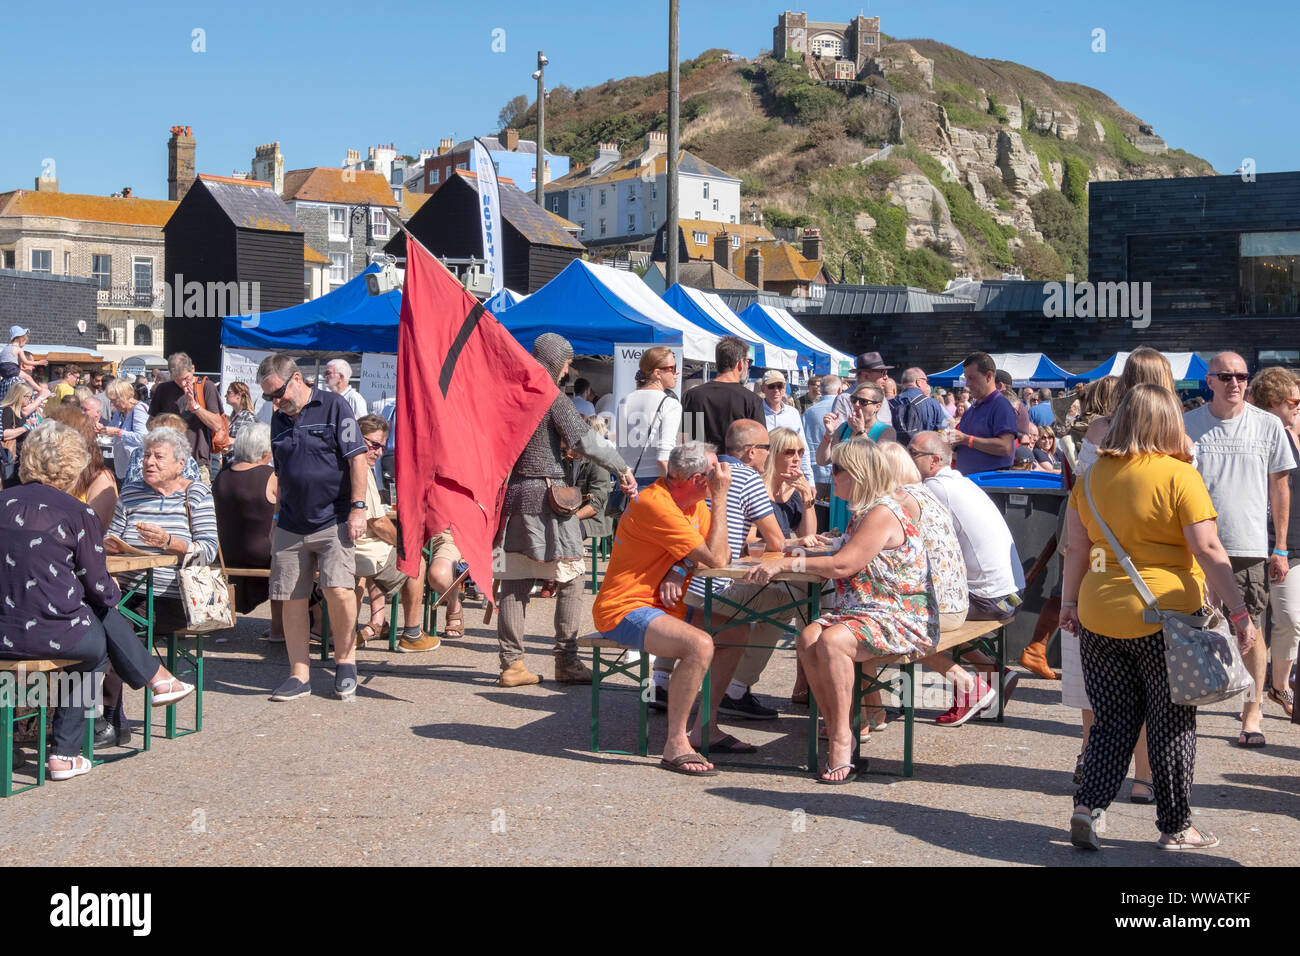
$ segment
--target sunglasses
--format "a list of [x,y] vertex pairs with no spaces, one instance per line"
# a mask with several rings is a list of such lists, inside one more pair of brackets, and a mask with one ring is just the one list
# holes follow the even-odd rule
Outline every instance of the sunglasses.
[[837,475],[843,473],[844,469],[837,463],[832,463],[831,469],[833,474]]
[[677,366],[675,365],[657,367],[657,370],[664,371],[673,374],[677,374]]
[[1300,399],[1288,399],[1287,402],[1291,409],[1295,409],[1300,408]]
[[909,455],[914,458],[918,458],[934,456],[938,457],[936,453],[928,453],[914,449],[909,449]]
[[770,450],[770,446],[771,447],[769,443],[760,444],[754,443],[743,446],[746,448],[754,448],[762,450]]
[[883,403],[880,401],[857,398],[856,397],[851,400],[853,404],[861,406],[871,406],[875,405],[878,406]]
[[369,439],[364,439],[363,435],[363,439],[368,448],[372,451],[379,451],[384,449],[385,445],[384,441],[372,441]]
[[1224,372],[1222,373],[1213,373],[1213,377],[1217,377],[1221,383],[1228,383],[1233,381],[1246,382],[1250,379],[1247,373]]
[[781,383],[770,383],[763,388],[772,389],[779,389],[784,390],[785,386]]
[[262,397],[263,401],[268,402],[274,402],[280,400],[284,395],[290,382],[285,382],[280,388],[271,393],[263,392]]

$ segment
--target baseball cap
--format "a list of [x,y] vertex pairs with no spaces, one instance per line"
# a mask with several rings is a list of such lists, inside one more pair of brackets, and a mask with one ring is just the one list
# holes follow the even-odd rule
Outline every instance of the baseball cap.
[[762,385],[765,386],[776,383],[786,384],[786,380],[783,374],[778,370],[773,369],[766,372],[762,379]]
[[29,330],[17,325],[12,325],[9,330],[9,341],[28,334]]
[[879,352],[865,352],[858,355],[855,361],[855,369],[862,370],[889,370],[894,368],[894,366],[885,364]]

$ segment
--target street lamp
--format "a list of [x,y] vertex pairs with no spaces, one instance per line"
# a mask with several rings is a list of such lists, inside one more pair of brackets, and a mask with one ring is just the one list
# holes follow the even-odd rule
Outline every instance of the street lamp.
[[531,75],[537,82],[537,123],[536,146],[535,199],[540,208],[544,208],[544,163],[545,149],[544,145],[545,133],[544,105],[545,103],[544,70],[549,61],[540,49],[537,55],[537,70]]
[[845,284],[845,264],[851,257],[856,256],[860,269],[860,284],[865,286],[865,257],[861,250],[855,249],[849,249],[841,256],[841,268],[840,283]]
[[756,201],[752,201],[749,207],[752,219],[756,225],[759,221],[759,207]]

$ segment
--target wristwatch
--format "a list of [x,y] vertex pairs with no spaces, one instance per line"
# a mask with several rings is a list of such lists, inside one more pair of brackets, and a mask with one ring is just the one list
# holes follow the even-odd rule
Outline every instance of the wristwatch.
[[367,506],[364,500],[360,501],[351,501],[351,508],[354,510],[365,510]]

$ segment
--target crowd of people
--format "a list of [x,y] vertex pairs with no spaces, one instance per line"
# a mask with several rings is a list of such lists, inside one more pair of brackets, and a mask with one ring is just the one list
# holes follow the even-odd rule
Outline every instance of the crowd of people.
[[[593,675],[578,656],[578,636],[590,629],[653,661],[653,707],[668,714],[662,767],[686,775],[718,772],[699,752],[707,719],[710,754],[756,751],[716,721],[773,720],[782,712],[753,694],[783,630],[797,633],[797,670],[788,707],[819,703],[829,744],[820,783],[843,786],[862,770],[861,746],[888,724],[879,696],[864,699],[860,734],[853,733],[853,663],[873,674],[900,660],[918,661],[952,687],[951,705],[935,722],[953,728],[1010,699],[1021,675],[975,656],[964,666],[937,650],[943,633],[971,621],[1010,622],[1020,607],[1026,569],[1002,512],[970,476],[1016,467],[1058,474],[1070,493],[1053,545],[1063,571],[1019,663],[1048,680],[1046,641],[1060,631],[1062,702],[1079,710],[1082,736],[1071,837],[1076,846],[1098,849],[1106,811],[1135,762],[1131,801],[1156,804],[1161,846],[1178,849],[1214,846],[1215,838],[1191,825],[1189,799],[1196,743],[1195,708],[1171,703],[1160,629],[1124,568],[1129,559],[1164,610],[1195,614],[1222,607],[1256,684],[1242,709],[1239,747],[1263,747],[1262,698],[1295,717],[1291,678],[1300,626],[1300,522],[1289,506],[1300,447],[1300,382],[1285,368],[1264,369],[1251,380],[1241,356],[1223,352],[1209,366],[1210,402],[1184,409],[1166,360],[1151,348],[1132,352],[1121,378],[1106,377],[1070,393],[1016,389],[985,352],[966,357],[962,388],[932,388],[920,367],[897,370],[874,351],[856,356],[853,382],[821,375],[797,398],[781,370],[751,375],[748,345],[734,336],[718,341],[714,379],[677,393],[682,372],[667,346],[644,350],[632,394],[603,403],[585,378],[564,395],[575,354],[563,336],[543,334],[531,352],[560,388],[507,479],[495,558],[499,686],[538,684],[524,657],[525,611],[535,595],[554,599],[554,680],[589,684]],[[312,694],[308,649],[322,604],[334,626],[334,696],[347,701],[357,693],[356,649],[388,632],[390,600],[401,610],[400,652],[426,652],[465,634],[460,553],[449,529],[432,540],[415,578],[397,570],[398,531],[380,489],[392,425],[353,389],[349,364],[335,359],[313,383],[287,354],[265,358],[253,383],[231,382],[224,395],[179,352],[153,383],[108,379],[66,366],[52,387],[39,382],[20,327],[0,360],[6,488],[0,530],[37,542],[5,557],[0,656],[67,658],[106,677],[97,746],[129,740],[122,686],[153,686],[155,703],[173,702],[194,689],[150,663],[117,607],[120,585],[105,572],[105,555],[131,550],[268,573],[233,579],[240,614],[271,601],[266,641],[284,644],[289,670],[270,696],[280,703]],[[797,567],[834,585],[821,617],[804,622],[772,578]],[[76,715],[59,710],[49,771],[56,780],[86,772]],[[186,619],[175,565],[153,571],[156,631],[184,630]],[[741,626],[720,610],[707,620],[703,569],[727,567],[745,556],[746,577],[711,581],[714,594],[767,617]],[[588,623],[584,613],[587,541],[613,535],[613,550]],[[447,607],[442,634],[424,630],[426,588]],[[712,695],[688,727],[706,670],[712,668]],[[259,422],[250,383],[273,413]],[[1264,611],[1272,604],[1272,626],[1266,651]]]

